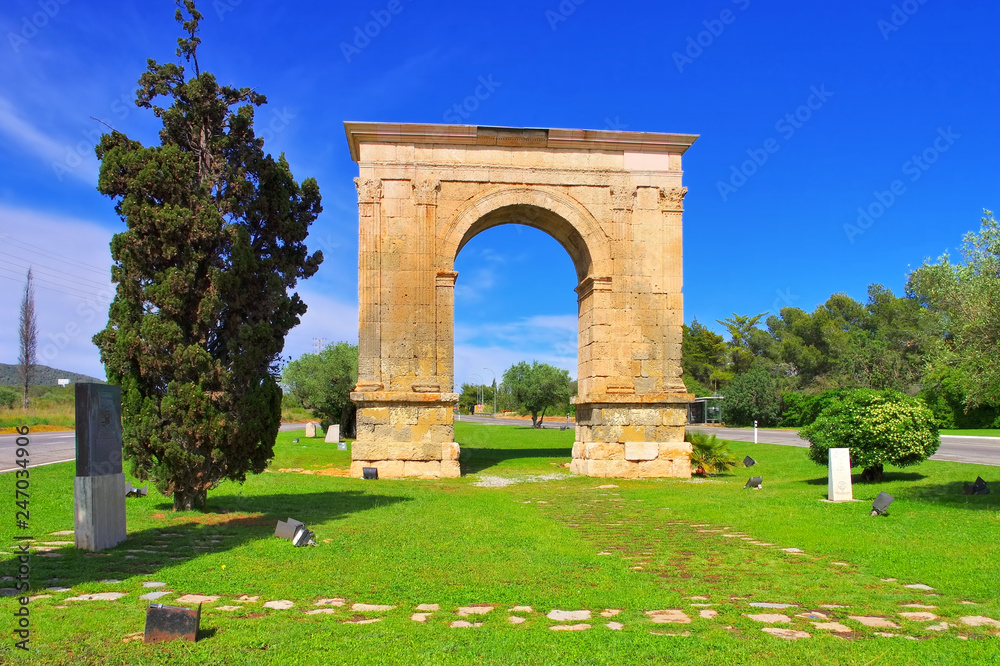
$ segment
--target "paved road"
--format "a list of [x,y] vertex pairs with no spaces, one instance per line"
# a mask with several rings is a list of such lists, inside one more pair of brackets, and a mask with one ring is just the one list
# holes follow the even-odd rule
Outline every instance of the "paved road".
[[[33,467],[75,460],[75,433],[71,431],[51,432],[29,433],[29,467]],[[11,471],[19,468],[15,465],[17,444],[17,435],[0,435],[0,473]],[[280,427],[280,431],[304,430],[305,423],[283,423]]]
[[[942,435],[939,450],[931,459],[938,460],[1000,466],[1000,437],[977,437]],[[758,429],[758,442],[800,447],[808,447],[809,443],[793,431]],[[721,438],[739,441],[753,442],[753,429],[692,426],[687,426],[692,430],[716,434]]]
[[[974,437],[943,435],[939,451],[930,459],[1000,466],[1000,437]],[[30,467],[75,460],[75,434],[70,432],[29,433]],[[758,442],[801,447],[808,447],[808,443],[792,431],[760,429],[758,433]],[[0,473],[15,470],[16,435],[0,435]],[[713,433],[725,439],[753,442],[753,430],[749,429],[689,426],[693,430]],[[521,426],[530,425],[530,421],[498,419],[488,416],[465,416],[460,421],[494,425]],[[560,429],[567,426],[564,418],[544,421],[543,428]],[[280,431],[303,430],[305,426],[301,423],[281,424]]]

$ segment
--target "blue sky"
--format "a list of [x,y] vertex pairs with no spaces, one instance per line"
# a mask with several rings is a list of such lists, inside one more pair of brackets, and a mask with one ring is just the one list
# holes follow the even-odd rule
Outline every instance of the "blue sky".
[[[357,206],[343,121],[455,122],[455,111],[485,78],[494,90],[460,121],[465,124],[629,130],[701,134],[685,157],[685,316],[721,330],[715,321],[732,313],[753,314],[792,305],[811,310],[836,291],[864,300],[867,284],[879,281],[901,294],[907,271],[959,245],[962,234],[977,227],[982,208],[998,208],[1000,59],[990,27],[1000,24],[1000,7],[992,3],[926,0],[813,3],[754,0],[671,3],[558,0],[463,3],[403,0],[344,3],[204,0],[200,65],[226,84],[257,87],[270,101],[256,116],[269,152],[285,152],[296,178],[317,177],[326,207],[308,241],[327,257],[319,273],[298,289],[311,309],[287,340],[286,357],[314,350],[315,340],[357,340]],[[9,324],[0,327],[0,362],[16,362],[16,307],[28,263],[36,268],[42,363],[103,377],[91,336],[107,321],[109,237],[123,228],[109,201],[95,191],[98,165],[91,148],[103,128],[91,115],[148,144],[156,141],[156,118],[131,104],[146,58],[172,61],[178,29],[171,0],[6,0],[0,16],[0,304]],[[456,382],[486,380],[520,359],[547,361],[576,372],[575,271],[559,244],[536,230],[504,225],[474,238],[459,255],[456,300]]]

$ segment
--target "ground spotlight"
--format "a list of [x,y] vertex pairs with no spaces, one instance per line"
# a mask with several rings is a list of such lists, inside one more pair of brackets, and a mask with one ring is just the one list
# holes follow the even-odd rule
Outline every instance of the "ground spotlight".
[[750,478],[745,485],[745,488],[758,489],[762,489],[763,476],[756,476]]
[[294,536],[292,538],[293,545],[297,547],[311,545],[316,545],[315,538],[314,540],[315,534],[303,525],[299,525],[295,530]]
[[373,467],[363,467],[363,479],[376,480],[378,479],[378,472],[377,468]]
[[976,481],[972,484],[964,483],[963,493],[967,495],[985,495],[990,493],[989,489],[985,481],[981,477],[977,477]]
[[749,467],[754,466],[758,462],[749,456],[748,456],[744,458],[743,463],[745,467]]
[[871,516],[886,515],[888,507],[893,503],[894,499],[892,496],[885,492],[880,492],[873,502]]

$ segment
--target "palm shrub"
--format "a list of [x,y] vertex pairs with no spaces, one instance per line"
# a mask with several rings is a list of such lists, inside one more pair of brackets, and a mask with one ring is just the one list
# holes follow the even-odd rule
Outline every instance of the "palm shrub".
[[700,469],[707,475],[727,472],[734,467],[737,461],[729,450],[728,445],[725,441],[719,440],[713,435],[693,431],[685,433],[685,441],[692,444],[691,463],[694,470]]
[[852,467],[863,467],[862,480],[880,482],[883,478],[883,466],[887,464],[903,467],[920,463],[936,452],[940,441],[933,414],[923,401],[892,390],[877,391],[864,389],[858,389],[845,392],[823,410],[812,424],[800,430],[799,434],[810,442],[809,457],[818,464],[828,465],[828,449],[833,448],[849,448]]

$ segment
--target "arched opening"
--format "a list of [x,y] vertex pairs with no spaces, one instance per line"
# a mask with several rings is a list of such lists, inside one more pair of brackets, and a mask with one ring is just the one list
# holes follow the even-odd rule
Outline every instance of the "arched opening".
[[[497,397],[492,395],[492,381],[502,384],[504,371],[516,363],[537,361],[568,371],[572,382],[571,395],[575,395],[578,370],[578,314],[575,290],[577,283],[575,263],[562,244],[537,224],[524,225],[522,215],[512,215],[506,219],[490,219],[490,224],[476,225],[460,249],[454,265],[458,276],[455,287],[454,384],[463,412],[467,413],[472,396],[468,394],[471,387],[483,386],[480,392],[486,397],[485,411],[511,409],[516,407],[502,390]],[[563,419],[574,410],[567,400],[544,412],[548,420]]]

